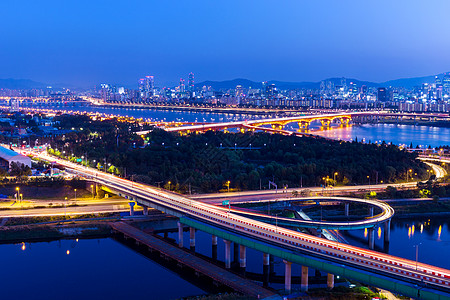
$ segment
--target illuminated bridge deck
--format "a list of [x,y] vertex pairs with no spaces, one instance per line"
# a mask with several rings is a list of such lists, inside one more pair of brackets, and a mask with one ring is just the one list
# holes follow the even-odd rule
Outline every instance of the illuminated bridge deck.
[[268,299],[281,299],[280,296],[268,290],[249,280],[234,274],[220,267],[210,263],[202,259],[175,246],[171,245],[124,222],[115,222],[110,224],[114,231],[122,233],[125,236],[131,238],[144,245],[159,252],[172,259],[182,263],[198,272],[207,276],[237,291],[253,298]]

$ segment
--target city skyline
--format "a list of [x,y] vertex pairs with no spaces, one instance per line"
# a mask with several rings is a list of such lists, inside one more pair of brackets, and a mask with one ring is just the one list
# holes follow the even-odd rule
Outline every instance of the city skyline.
[[151,73],[158,77],[160,85],[175,85],[181,74],[195,73],[197,82],[208,80],[225,80],[233,78],[250,78],[256,81],[272,80],[289,81],[317,81],[332,77],[358,78],[362,80],[381,82],[396,78],[404,78],[441,73],[450,69],[450,59],[446,54],[450,49],[450,41],[441,34],[441,30],[450,26],[450,21],[444,16],[450,5],[446,1],[418,2],[399,1],[395,2],[360,3],[355,1],[316,3],[287,2],[276,5],[269,1],[249,2],[194,2],[169,4],[134,1],[125,5],[120,2],[90,3],[83,1],[75,3],[63,3],[47,0],[38,4],[31,1],[17,3],[5,1],[0,6],[5,26],[1,29],[4,45],[0,51],[2,62],[1,78],[28,78],[43,82],[88,86],[102,82],[114,82],[126,85],[135,84],[135,78]]

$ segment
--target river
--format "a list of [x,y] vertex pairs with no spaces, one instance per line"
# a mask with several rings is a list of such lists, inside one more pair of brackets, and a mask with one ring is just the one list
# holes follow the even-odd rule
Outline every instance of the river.
[[[2,289],[2,296],[6,298],[19,297],[25,299],[170,299],[207,294],[206,292],[159,264],[112,239],[65,240],[41,243],[10,244],[0,245],[0,254],[3,270],[0,274],[0,285]],[[425,263],[450,269],[450,222],[448,218],[431,217],[423,219],[394,219],[392,223],[391,240],[388,253],[410,259],[415,260],[416,250],[415,245],[419,245],[419,261]],[[247,272],[262,273],[262,253],[247,248]],[[196,252],[209,256],[211,255],[211,235],[198,231],[196,235]],[[367,245],[364,229],[349,233],[362,246]],[[284,265],[281,259],[275,258],[275,272],[281,277],[284,273]],[[224,242],[219,238],[218,249],[218,259],[224,261]],[[383,247],[383,234],[376,232],[376,248],[381,251]],[[300,266],[292,265],[293,276],[300,276]],[[276,284],[270,283],[271,288],[282,289],[283,283]],[[189,245],[189,232],[184,232],[185,245]],[[170,233],[169,238],[177,239],[177,233]],[[294,285],[294,289],[300,286]]]
[[[318,130],[318,121],[311,125],[312,133],[329,138],[349,141],[357,139],[360,141],[370,142],[381,142],[392,143],[398,145],[404,144],[408,146],[412,143],[414,147],[418,146],[425,147],[436,147],[444,145],[450,145],[450,128],[440,127],[413,125],[391,124],[375,124],[353,125],[345,127],[340,127],[333,124],[332,129],[326,130]],[[167,110],[103,107],[85,106],[56,106],[56,107],[45,105],[31,105],[25,107],[47,108],[51,108],[56,110],[98,113],[148,119],[154,121],[224,122],[249,120],[274,117],[272,115],[261,115],[205,112],[191,111]],[[286,128],[289,130],[298,130],[297,123],[292,123]]]
[[[9,245],[0,245],[0,254],[3,270],[0,274],[2,293],[10,298],[17,295],[22,298],[39,299],[59,298],[70,299],[125,299],[138,299],[149,298],[168,299],[205,294],[206,292],[161,266],[112,239],[64,241],[57,242]],[[391,238],[388,253],[410,259],[415,260],[417,244],[419,248],[418,257],[421,262],[450,269],[450,218],[431,218],[394,219],[392,223]],[[425,147],[429,145],[433,147],[450,144],[450,128],[423,126],[388,124],[364,124],[315,132],[329,138],[347,140],[381,141]],[[175,121],[197,121],[210,122],[233,121],[261,118],[261,116],[201,112],[189,112],[141,109],[77,107],[71,110],[96,112],[156,120]],[[262,254],[249,248],[247,270],[253,272],[262,272]],[[206,255],[211,255],[211,238],[207,233],[197,232],[197,252]],[[367,247],[367,233],[362,230],[350,232],[349,240],[356,245]],[[375,248],[384,252],[382,229],[376,232]],[[275,259],[275,271],[281,276],[284,271],[284,265],[280,259]],[[218,257],[223,260],[224,254],[223,241],[219,241]],[[300,266],[293,266],[293,275],[299,276]],[[176,233],[168,235],[176,240]],[[189,238],[185,232],[185,246]],[[276,288],[283,287],[275,284],[270,286]]]

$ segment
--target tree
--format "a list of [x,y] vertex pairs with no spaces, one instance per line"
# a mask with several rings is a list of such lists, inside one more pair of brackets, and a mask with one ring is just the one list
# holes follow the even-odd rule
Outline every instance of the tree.
[[15,176],[18,179],[20,179],[31,175],[32,173],[30,167],[27,166],[19,162],[11,162],[10,167],[10,172],[9,172],[11,176]]

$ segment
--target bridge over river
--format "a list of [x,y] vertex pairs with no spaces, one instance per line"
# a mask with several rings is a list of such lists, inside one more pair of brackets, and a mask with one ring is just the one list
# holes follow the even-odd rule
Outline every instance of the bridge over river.
[[232,242],[239,244],[240,264],[242,268],[246,268],[246,250],[248,246],[263,253],[263,264],[268,266],[270,255],[282,258],[285,264],[285,287],[288,294],[291,289],[291,269],[292,263],[302,265],[302,290],[308,290],[308,267],[314,268],[328,273],[328,286],[332,287],[334,283],[334,275],[337,275],[382,288],[408,296],[423,299],[450,299],[450,270],[445,269],[405,259],[382,253],[332,241],[276,226],[228,211],[215,205],[203,203],[181,195],[146,185],[127,180],[70,162],[41,153],[39,157],[44,160],[55,161],[64,166],[70,171],[90,179],[116,193],[129,199],[144,207],[144,213],[151,207],[169,214],[179,217],[179,246],[183,247],[182,235],[184,226],[188,226],[190,234],[190,246],[195,248],[195,234],[197,229],[212,235],[212,243],[217,245],[217,237],[224,239],[225,245],[225,266],[229,269],[231,261],[230,246]]

